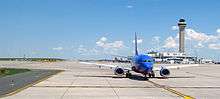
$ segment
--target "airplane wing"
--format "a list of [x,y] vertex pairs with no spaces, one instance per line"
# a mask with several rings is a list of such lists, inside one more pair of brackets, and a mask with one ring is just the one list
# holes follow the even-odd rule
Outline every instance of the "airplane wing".
[[158,71],[163,67],[167,69],[177,69],[189,67],[196,67],[200,65],[198,64],[187,64],[185,65],[175,65],[171,66],[173,65],[169,66],[165,66],[155,67],[153,69],[154,71]]
[[112,55],[110,56],[116,57],[127,58],[128,59],[133,57],[131,56],[126,56],[116,55]]
[[[162,67],[168,69],[177,69],[189,67],[196,67],[200,65],[198,64],[187,64],[185,65],[176,65],[164,66],[154,67],[153,69],[154,71],[158,71],[161,70]],[[115,68],[119,66],[124,68],[126,70],[131,70],[131,67],[130,69],[128,65],[119,65],[121,64],[117,65],[105,64],[96,63],[88,62],[78,62],[80,63],[89,65],[93,65],[105,67]]]
[[82,64],[93,65],[104,67],[106,67],[115,68],[119,66],[124,68],[126,70],[131,70],[131,68],[129,68],[129,65],[119,65],[121,64],[117,65],[105,64],[96,63],[86,62],[78,62]]

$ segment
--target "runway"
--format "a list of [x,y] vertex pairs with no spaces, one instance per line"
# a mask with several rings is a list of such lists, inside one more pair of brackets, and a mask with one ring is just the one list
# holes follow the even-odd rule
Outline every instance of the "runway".
[[[208,65],[206,64],[195,67],[191,67],[175,69],[172,69],[170,77],[167,79],[163,79],[160,77],[145,79],[141,75],[133,73],[135,75],[131,78],[117,77],[113,75],[113,71],[109,68],[100,68],[96,66],[92,65],[87,65],[78,63],[74,61],[70,61],[50,63],[28,62],[8,62],[4,61],[0,63],[0,67],[15,67],[19,68],[40,69],[54,69],[65,70],[65,71],[51,77],[22,91],[20,92],[4,98],[5,99],[37,99],[41,98],[48,99],[101,99],[162,99],[183,99],[184,95],[192,97],[198,99],[217,99],[220,94],[220,65]],[[157,68],[159,65],[156,65]]]

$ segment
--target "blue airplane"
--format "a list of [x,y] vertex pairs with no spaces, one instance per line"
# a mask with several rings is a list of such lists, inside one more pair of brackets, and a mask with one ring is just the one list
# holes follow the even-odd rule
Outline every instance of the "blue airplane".
[[[138,54],[137,43],[137,36],[135,32],[135,54],[132,58],[131,63],[131,69],[125,69],[121,67],[117,66],[114,71],[116,75],[120,75],[124,74],[127,76],[125,77],[130,77],[131,75],[130,71],[134,71],[134,72],[143,74],[145,78],[146,77],[155,77],[155,75],[154,70],[158,71],[155,69],[153,69],[154,63],[154,59],[151,57],[147,55],[143,54]],[[167,69],[163,67],[161,67],[160,71],[160,75],[163,77],[168,77],[166,76],[170,75],[170,71]]]
[[134,72],[143,74],[145,78],[146,77],[155,77],[155,75],[154,71],[159,71],[161,76],[164,77],[166,77],[170,75],[170,73],[169,69],[163,67],[159,68],[154,68],[154,59],[151,57],[147,55],[143,54],[138,54],[137,43],[137,36],[135,32],[135,54],[132,58],[130,64],[131,62],[131,68],[127,68],[120,66],[110,65],[104,64],[90,63],[86,62],[82,62],[80,63],[88,64],[92,64],[97,65],[101,67],[101,66],[105,66],[109,67],[114,68],[114,74],[117,75],[125,75],[127,77],[131,77],[132,75],[130,71],[134,71]]

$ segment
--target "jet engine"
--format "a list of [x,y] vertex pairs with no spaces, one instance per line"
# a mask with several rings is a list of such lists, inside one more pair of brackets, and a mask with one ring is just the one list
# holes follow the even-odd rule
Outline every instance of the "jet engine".
[[117,75],[123,75],[125,72],[124,68],[120,67],[117,66],[114,70],[114,74]]
[[162,67],[160,71],[160,75],[163,77],[166,77],[170,75],[170,70]]

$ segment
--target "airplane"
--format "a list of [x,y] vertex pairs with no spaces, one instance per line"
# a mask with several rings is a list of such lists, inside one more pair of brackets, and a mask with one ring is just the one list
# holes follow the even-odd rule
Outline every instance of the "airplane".
[[151,57],[145,54],[140,54],[138,53],[137,42],[137,35],[135,32],[135,42],[134,40],[135,46],[135,54],[132,58],[130,64],[131,62],[131,68],[127,68],[120,66],[104,64],[91,63],[87,62],[81,62],[79,63],[87,64],[91,64],[101,66],[109,67],[114,68],[114,74],[120,76],[124,75],[128,78],[132,76],[131,72],[129,71],[135,71],[133,72],[139,73],[143,75],[144,75],[144,77],[154,78],[155,76],[155,71],[159,71],[160,76],[161,76],[165,78],[169,76],[170,74],[170,70],[168,70],[172,68],[177,68],[177,69],[181,67],[186,67],[197,66],[199,65],[195,65],[187,66],[189,65],[175,66],[169,66],[169,69],[168,68],[162,66],[159,68],[154,68],[154,59]]

